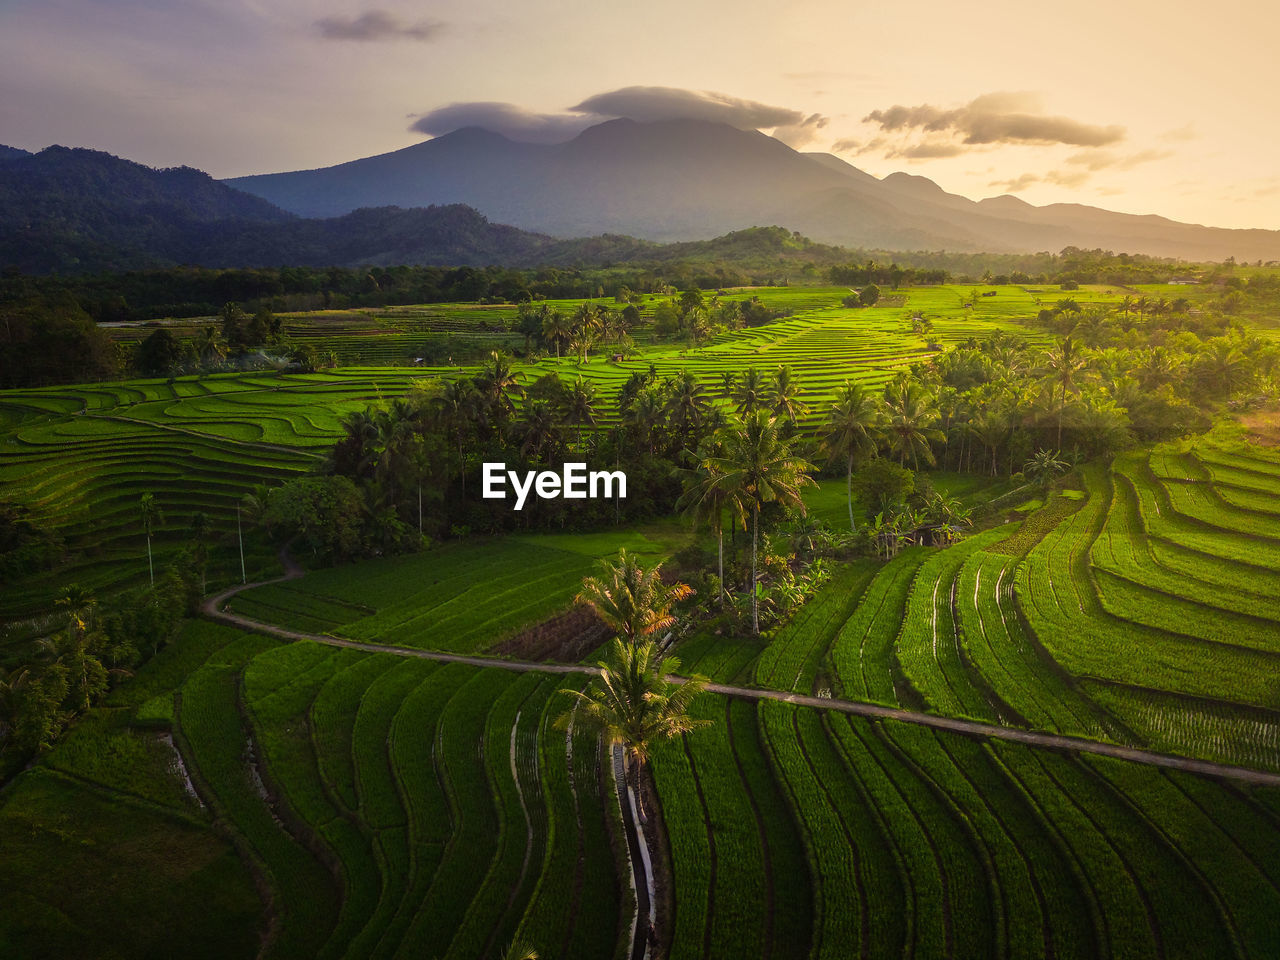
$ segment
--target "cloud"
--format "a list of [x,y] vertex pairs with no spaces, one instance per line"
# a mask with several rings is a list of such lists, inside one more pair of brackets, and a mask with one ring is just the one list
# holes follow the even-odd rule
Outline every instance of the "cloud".
[[806,145],[817,139],[819,131],[826,127],[828,118],[816,112],[798,123],[778,126],[773,129],[770,135],[796,149]]
[[1039,98],[1029,93],[997,92],[981,96],[960,107],[945,109],[928,104],[913,106],[894,105],[886,109],[871,111],[862,122],[876,124],[884,132],[908,134],[917,131],[929,134],[949,134],[967,145],[1008,144],[1065,144],[1090,147],[1102,147],[1121,141],[1125,135],[1124,127],[1086,124],[1066,117],[1047,115],[1040,112]]
[[1091,172],[1084,170],[1075,171],[1050,171],[1044,175],[1045,182],[1069,188],[1075,188],[1083,185],[1089,179]]
[[601,121],[601,117],[566,114],[550,114],[534,112],[510,103],[494,102],[458,102],[432,110],[418,117],[409,129],[436,137],[465,127],[481,127],[521,142],[542,143],[558,143],[571,139],[587,127]]
[[1035,174],[1027,173],[1011,179],[991,181],[988,185],[992,187],[998,187],[1003,189],[1008,193],[1017,193],[1041,181],[1041,178]]
[[766,130],[796,149],[814,140],[829,121],[826,116],[712,93],[673,88],[632,86],[590,97],[560,113],[540,113],[506,102],[461,102],[434,109],[418,117],[410,129],[435,136],[468,126],[480,126],[519,141],[550,143],[567,141],[586,128],[610,119],[627,118],[643,123],[675,119],[694,119],[725,123],[745,130]]
[[1167,131],[1160,136],[1162,140],[1174,142],[1183,142],[1198,139],[1199,135],[1196,133],[1192,124],[1188,122],[1185,126]]
[[641,122],[675,119],[694,119],[725,123],[743,129],[769,129],[811,124],[818,115],[808,117],[801,111],[728,96],[720,93],[666,87],[633,86],[593,96],[570,108],[570,112],[612,117],[625,117]]
[[386,11],[373,9],[354,17],[331,16],[318,19],[312,24],[320,37],[331,40],[368,42],[404,39],[422,42],[432,40],[445,28],[443,23],[433,20],[406,22]]
[[963,146],[947,141],[931,141],[926,141],[890,150],[886,155],[887,159],[901,158],[913,160],[945,158],[959,155],[965,152]]
[[1071,188],[1076,188],[1084,184],[1092,174],[1086,170],[1064,171],[1052,170],[1042,175],[1031,173],[1026,173],[1013,178],[992,181],[987,185],[1001,188],[1010,193],[1019,192],[1038,183],[1044,183]]
[[1127,155],[1119,155],[1111,151],[1097,149],[1080,152],[1067,157],[1065,163],[1086,167],[1089,171],[1096,172],[1104,169],[1129,170],[1139,165],[1167,158],[1173,155],[1171,151],[1165,151],[1150,149]]

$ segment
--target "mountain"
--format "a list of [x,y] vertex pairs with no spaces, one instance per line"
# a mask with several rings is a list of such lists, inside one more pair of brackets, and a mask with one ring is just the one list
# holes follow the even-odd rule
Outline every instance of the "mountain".
[[0,144],[0,162],[30,156],[30,152],[22,149]]
[[393,207],[364,209],[331,219],[303,219],[188,167],[156,170],[103,152],[54,146],[40,152],[0,160],[0,264],[32,273],[77,273],[189,264],[214,267],[279,265],[440,264],[478,264],[531,261],[555,242],[551,238],[492,223],[468,206],[450,205],[407,210]]
[[1192,259],[1280,259],[1280,231],[1232,230],[1180,223],[1158,216],[1133,216],[1075,204],[1031,205],[1010,196],[977,201],[947,193],[927,178],[898,173],[880,180],[829,154],[801,153],[764,134],[705,121],[675,120],[644,123],[619,118],[596,125],[563,144],[525,144],[481,128],[466,128],[393,152],[320,169],[235,178],[225,182],[304,217],[332,217],[366,206],[421,206],[464,202],[497,221],[560,237],[623,233],[653,241],[701,240],[753,225],[780,223],[825,243],[898,250],[927,249],[998,252],[1056,251],[1068,245]]
[[186,167],[157,170],[100,151],[52,146],[39,152],[0,161],[0,262],[29,271],[127,269],[164,262],[185,263],[205,228],[214,224],[270,223],[290,221],[296,217],[257,197],[232,189],[198,170]]

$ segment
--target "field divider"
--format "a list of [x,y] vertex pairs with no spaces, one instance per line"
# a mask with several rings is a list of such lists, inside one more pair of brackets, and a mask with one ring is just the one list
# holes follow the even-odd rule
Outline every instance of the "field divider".
[[[878,719],[894,720],[977,737],[990,737],[1053,750],[1102,755],[1143,764],[1267,786],[1280,786],[1280,774],[1254,769],[1071,736],[1017,728],[865,702],[714,683],[708,683],[706,691],[751,700],[776,700],[813,708]],[[236,593],[259,586],[297,579],[304,575],[302,569],[282,550],[281,558],[286,570],[285,576],[268,581],[235,586],[205,599],[200,610],[207,617],[250,632],[262,633],[287,639],[311,641],[335,647],[525,673],[599,676],[600,668],[587,665],[512,660],[373,643],[305,632],[258,621],[223,609]],[[668,681],[682,684],[687,678],[669,674]]]

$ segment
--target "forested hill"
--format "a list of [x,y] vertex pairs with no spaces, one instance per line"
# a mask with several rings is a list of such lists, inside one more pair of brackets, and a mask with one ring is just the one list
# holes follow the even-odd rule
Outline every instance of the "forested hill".
[[[332,219],[303,219],[283,211],[268,202],[228,186],[193,168],[153,169],[103,152],[54,146],[35,154],[0,154],[0,265],[29,273],[85,273],[189,264],[213,267],[433,264],[527,263],[538,259],[537,252],[556,243],[550,238],[490,222],[471,208],[455,205],[410,209],[391,208],[365,209]],[[618,249],[615,241],[603,243],[608,252]]]

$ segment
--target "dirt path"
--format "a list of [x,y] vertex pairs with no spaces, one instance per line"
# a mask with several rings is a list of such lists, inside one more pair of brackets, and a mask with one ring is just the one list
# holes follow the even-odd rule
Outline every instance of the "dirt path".
[[[859,701],[844,700],[714,683],[709,683],[706,690],[723,695],[757,701],[772,700],[863,717],[906,722],[965,735],[995,738],[1041,748],[1106,756],[1149,765],[1261,785],[1280,786],[1280,774],[1080,738],[942,716]],[[279,555],[286,574],[273,580],[232,587],[204,601],[201,610],[209,618],[247,630],[293,640],[307,640],[338,647],[525,673],[536,672],[563,675],[599,675],[599,669],[588,665],[532,662],[443,652],[367,642],[295,630],[259,621],[223,609],[233,596],[253,587],[299,579],[305,572],[283,549]],[[673,682],[683,682],[684,678],[671,676]]]

